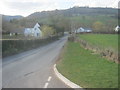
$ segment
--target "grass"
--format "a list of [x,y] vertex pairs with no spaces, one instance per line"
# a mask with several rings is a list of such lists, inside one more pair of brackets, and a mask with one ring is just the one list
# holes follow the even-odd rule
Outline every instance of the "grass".
[[118,52],[118,35],[116,34],[82,34],[84,35],[79,35],[80,39],[87,41],[88,43],[94,45],[103,49],[107,49],[105,48],[111,49],[116,52],[117,50]]
[[69,42],[68,42],[66,47],[65,47],[63,56],[62,60],[59,61],[59,64],[57,64],[57,68],[59,72],[63,74],[63,75],[69,79],[82,87],[87,88],[117,88],[118,86],[118,64],[116,64],[112,62],[107,61],[105,58],[100,57],[100,55],[94,55],[90,53],[92,52],[81,47],[79,43]]

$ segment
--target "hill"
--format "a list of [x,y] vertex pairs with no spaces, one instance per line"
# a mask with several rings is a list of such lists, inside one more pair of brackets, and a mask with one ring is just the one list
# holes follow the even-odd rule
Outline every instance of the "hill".
[[2,15],[2,17],[5,21],[9,21],[14,19],[18,19],[18,20],[24,17],[20,15],[12,16],[6,15]]
[[83,27],[95,29],[95,28],[92,27],[96,27],[96,23],[100,22],[100,25],[102,25],[99,31],[95,31],[97,32],[108,33],[113,33],[114,29],[116,26],[118,22],[117,23],[118,17],[118,9],[112,8],[98,8],[80,7],[75,7],[71,8],[62,10],[57,10],[47,11],[37,12],[33,13],[26,17],[18,16],[3,16],[3,20],[4,18],[7,19],[9,21],[10,19],[9,25],[14,27],[10,28],[12,29],[5,27],[8,26],[8,25],[5,24],[8,22],[4,22],[3,30],[12,32],[14,28],[15,31],[16,29],[16,27],[21,29],[22,28],[27,28],[29,26],[34,24],[35,23],[41,23],[41,25],[48,25],[54,28],[57,32],[70,31],[77,29],[80,27]]
[[87,15],[104,15],[117,16],[118,14],[118,9],[112,8],[96,8],[82,7],[75,7],[71,8],[63,10],[57,10],[57,9],[52,11],[48,11],[36,12],[28,16],[28,18],[46,17],[50,15],[56,15],[57,14],[65,16],[72,16]]

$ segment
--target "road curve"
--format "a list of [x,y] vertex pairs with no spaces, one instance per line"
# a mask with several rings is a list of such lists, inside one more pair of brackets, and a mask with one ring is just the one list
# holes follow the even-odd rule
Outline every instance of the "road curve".
[[33,50],[27,51],[23,53],[8,57],[3,59],[2,77],[2,84],[3,88],[70,88],[63,83],[63,82],[58,79],[54,73],[53,68],[53,66],[56,60],[55,58],[59,55],[60,51],[64,45],[67,40],[67,37],[64,37],[59,40],[47,45]]

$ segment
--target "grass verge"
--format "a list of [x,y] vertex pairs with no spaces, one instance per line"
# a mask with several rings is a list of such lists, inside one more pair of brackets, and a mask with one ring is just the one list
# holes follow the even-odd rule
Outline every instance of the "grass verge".
[[87,88],[118,88],[118,64],[116,64],[112,62],[106,60],[99,55],[96,54],[94,55],[90,53],[92,52],[81,47],[79,43],[69,42],[68,42],[64,50],[64,52],[62,60],[61,59],[57,65],[57,68],[59,72],[65,76],[65,77],[74,82],[82,87]]

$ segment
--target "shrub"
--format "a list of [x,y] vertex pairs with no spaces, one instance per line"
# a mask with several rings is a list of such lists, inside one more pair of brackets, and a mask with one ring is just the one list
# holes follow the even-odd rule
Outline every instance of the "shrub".
[[59,38],[56,36],[52,37],[51,37],[44,39],[29,40],[3,40],[2,43],[2,55],[3,57],[11,55],[24,51],[39,47],[46,44],[56,40]]

